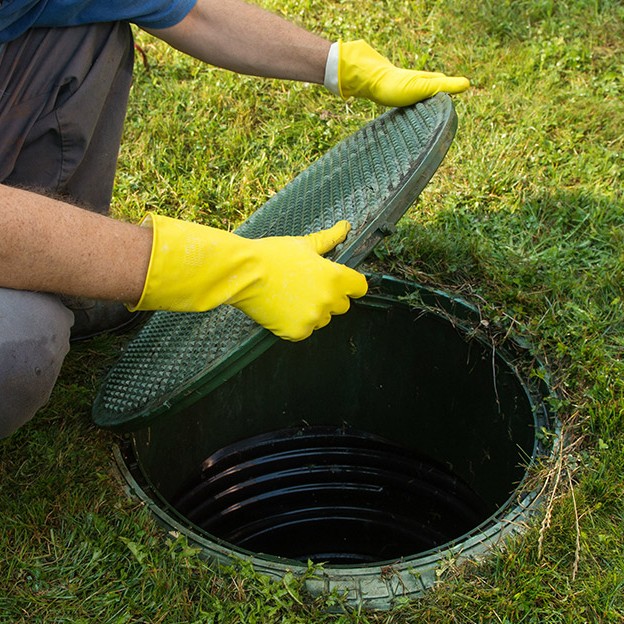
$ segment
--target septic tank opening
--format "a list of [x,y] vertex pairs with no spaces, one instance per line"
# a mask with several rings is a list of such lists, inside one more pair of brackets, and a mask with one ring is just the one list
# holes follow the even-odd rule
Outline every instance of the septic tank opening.
[[[364,299],[354,302],[351,311],[301,343],[278,342],[211,392],[172,417],[160,418],[147,427],[130,434],[119,455],[120,465],[133,489],[166,525],[182,532],[202,547],[206,555],[224,561],[246,556],[259,571],[278,577],[289,571],[305,573],[308,559],[324,565],[318,577],[307,582],[312,593],[336,589],[347,592],[348,602],[385,609],[398,595],[416,596],[434,583],[436,568],[449,557],[480,555],[510,531],[519,529],[535,507],[537,492],[526,486],[529,465],[552,451],[542,446],[540,432],[554,428],[544,401],[549,392],[538,364],[513,341],[495,347],[481,333],[478,312],[458,299],[408,283],[383,277]],[[423,305],[415,307],[402,299],[404,295],[418,296]],[[390,565],[393,578],[382,572]]]
[[365,564],[399,558],[428,550],[451,541],[470,531],[495,511],[495,506],[487,501],[447,466],[382,437],[343,426],[310,426],[283,430],[252,437],[219,450],[206,460],[197,483],[173,502],[174,507],[189,520],[207,532],[246,550],[308,562],[333,564]]

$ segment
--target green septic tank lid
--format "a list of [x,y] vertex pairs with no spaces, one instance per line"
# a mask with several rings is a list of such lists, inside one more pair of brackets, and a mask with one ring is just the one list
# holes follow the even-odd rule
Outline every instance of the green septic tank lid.
[[[345,218],[353,228],[347,239],[326,257],[355,268],[382,238],[392,232],[397,221],[416,200],[443,160],[455,134],[457,120],[450,97],[443,93],[434,97],[409,107],[389,110],[335,146],[270,199],[236,230],[236,234],[250,238],[286,235],[305,235],[328,227]],[[261,354],[279,339],[235,308],[225,305],[202,313],[156,312],[127,347],[104,381],[93,406],[93,421],[101,427],[126,431],[139,429],[156,417],[174,413],[202,398]]]

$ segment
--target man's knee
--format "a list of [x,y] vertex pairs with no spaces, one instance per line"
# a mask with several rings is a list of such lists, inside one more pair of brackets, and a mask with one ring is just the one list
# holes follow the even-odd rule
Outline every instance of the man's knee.
[[65,356],[69,348],[69,331],[73,322],[73,315],[52,295],[0,289],[0,396],[2,400],[2,408],[0,412],[0,438],[9,436],[18,428],[33,417],[37,411],[47,403],[58,376]]

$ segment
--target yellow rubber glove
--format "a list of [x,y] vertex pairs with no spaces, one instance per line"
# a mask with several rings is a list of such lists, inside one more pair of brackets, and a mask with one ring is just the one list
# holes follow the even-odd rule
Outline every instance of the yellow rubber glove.
[[152,251],[143,293],[134,310],[206,311],[224,303],[233,305],[281,338],[297,341],[307,337],[315,330],[328,324],[332,314],[344,314],[350,307],[350,297],[357,298],[367,293],[366,277],[352,269],[321,257],[346,238],[350,228],[348,221],[341,221],[331,228],[302,237],[276,237],[249,239],[221,230],[150,213],[142,223],[153,228]]
[[397,67],[362,40],[350,42],[338,42],[338,87],[340,95],[346,99],[352,96],[365,98],[386,106],[407,106],[430,97],[439,92],[458,93],[466,90],[470,85],[468,79],[461,77],[449,77],[442,73],[402,69]]

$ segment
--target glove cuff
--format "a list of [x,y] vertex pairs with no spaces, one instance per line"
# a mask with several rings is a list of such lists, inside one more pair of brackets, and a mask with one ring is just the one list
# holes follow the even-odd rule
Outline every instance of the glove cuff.
[[331,45],[327,59],[325,70],[324,85],[329,91],[336,95],[341,95],[339,84],[339,78],[340,40]]
[[142,294],[138,302],[134,305],[126,303],[125,306],[131,312],[135,312],[141,310],[147,310],[152,309],[149,307],[151,296],[150,289],[147,287],[150,281],[150,277],[153,271],[153,266],[155,262],[155,251],[157,247],[156,234],[156,230],[152,220],[153,218],[152,214],[147,213],[143,218],[139,224],[142,227],[148,227],[153,230],[151,253]]
[[[153,232],[152,250],[144,287],[140,300],[134,307],[127,307],[131,311],[141,310],[204,311],[227,302],[255,276],[247,267],[250,257],[246,250],[248,242],[232,233],[205,226],[155,214],[148,214],[140,224],[144,227],[151,227]],[[232,274],[243,273],[243,278],[231,279]]]

